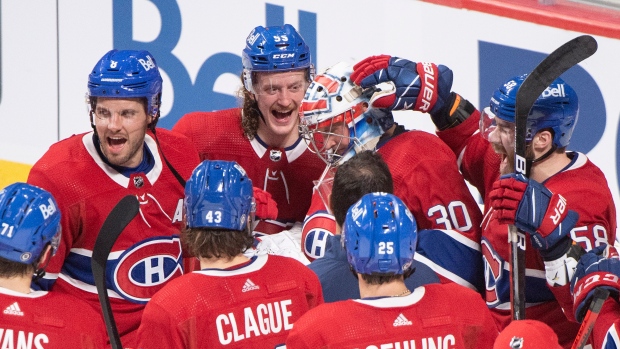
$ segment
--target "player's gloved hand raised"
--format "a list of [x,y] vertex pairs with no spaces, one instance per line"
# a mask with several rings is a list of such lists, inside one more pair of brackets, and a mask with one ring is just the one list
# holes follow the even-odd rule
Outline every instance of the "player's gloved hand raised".
[[253,187],[253,193],[256,205],[255,217],[258,219],[265,219],[276,220],[278,213],[277,204],[272,198],[271,194],[257,187]]
[[609,290],[611,297],[617,300],[620,292],[620,260],[618,257],[618,251],[612,246],[606,245],[602,245],[593,249],[581,257],[578,263],[571,285],[571,293],[573,296],[573,307],[577,321],[581,322],[586,313],[593,295],[596,288],[601,287]]
[[[495,210],[494,214],[501,224],[513,224],[530,235],[532,244],[544,254],[549,251],[561,241],[568,241],[570,232],[577,222],[579,215],[574,211],[568,210],[566,199],[558,194],[554,194],[541,184],[533,180],[529,180],[520,174],[503,175],[499,180],[494,183],[490,196],[490,205]],[[570,246],[570,242],[566,246],[566,250]]]
[[354,83],[364,88],[372,87],[382,83],[391,82],[395,88],[375,95],[370,102],[372,107],[393,110],[412,110],[433,113],[442,109],[450,97],[453,75],[451,70],[442,64],[438,66],[432,63],[417,63],[401,58],[383,55],[369,57],[354,65],[351,77]]

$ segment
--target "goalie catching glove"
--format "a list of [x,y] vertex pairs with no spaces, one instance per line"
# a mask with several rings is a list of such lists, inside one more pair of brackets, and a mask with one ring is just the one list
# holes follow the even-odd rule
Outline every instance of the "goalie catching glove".
[[494,183],[490,196],[490,205],[495,210],[494,215],[501,224],[513,224],[530,235],[533,246],[539,250],[543,259],[548,260],[556,259],[568,251],[572,242],[569,236],[571,231],[577,223],[579,216],[575,211],[568,210],[566,200],[563,196],[553,193],[541,184],[533,180],[529,180],[520,174],[503,175],[499,180]]
[[582,322],[594,294],[594,290],[599,287],[610,290],[610,297],[617,301],[620,290],[620,284],[619,280],[620,272],[620,260],[618,257],[618,251],[612,246],[602,245],[595,248],[581,257],[577,266],[573,280],[571,284],[571,293],[573,296],[573,308],[575,312],[575,317],[578,322]]

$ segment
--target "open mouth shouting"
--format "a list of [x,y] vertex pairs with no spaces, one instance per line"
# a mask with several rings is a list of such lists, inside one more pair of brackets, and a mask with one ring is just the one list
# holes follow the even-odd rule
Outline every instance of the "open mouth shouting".
[[289,121],[295,110],[282,111],[276,110],[272,110],[271,113],[274,117],[277,123],[286,123]]

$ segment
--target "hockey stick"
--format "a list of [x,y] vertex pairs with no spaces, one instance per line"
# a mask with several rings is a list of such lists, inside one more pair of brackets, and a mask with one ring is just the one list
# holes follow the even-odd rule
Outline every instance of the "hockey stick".
[[571,349],[583,349],[592,331],[599,314],[604,302],[608,298],[610,291],[606,289],[600,288],[596,288],[594,291],[593,298],[589,306],[588,311],[581,325],[577,335]]
[[[532,162],[525,158],[526,151],[526,132],[527,118],[534,103],[547,87],[563,73],[596,52],[597,48],[597,42],[592,36],[582,35],[567,42],[558,48],[543,60],[526,78],[521,85],[516,95],[515,112],[515,173],[527,176]],[[525,319],[525,234],[512,224],[509,229],[510,255],[510,264],[511,304],[512,318],[516,320]]]
[[93,275],[107,330],[111,345],[113,349],[122,349],[120,338],[114,319],[106,286],[106,264],[111,250],[118,237],[129,223],[137,214],[139,210],[139,203],[137,199],[134,195],[128,195],[121,199],[115,206],[105,220],[98,234],[93,250],[91,264]]

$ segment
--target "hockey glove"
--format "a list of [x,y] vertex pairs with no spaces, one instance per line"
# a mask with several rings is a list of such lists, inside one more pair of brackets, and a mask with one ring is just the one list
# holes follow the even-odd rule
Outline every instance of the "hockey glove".
[[253,187],[253,192],[256,205],[256,210],[255,215],[256,219],[260,219],[262,220],[266,219],[275,220],[278,214],[277,204],[272,198],[271,194],[257,187]]
[[610,296],[617,300],[620,292],[620,260],[618,257],[618,253],[613,246],[601,245],[582,256],[577,266],[574,277],[571,284],[571,293],[573,296],[573,308],[575,312],[575,317],[578,322],[582,322],[585,315],[594,292],[595,288],[602,287],[610,291]]
[[442,109],[450,97],[453,75],[451,70],[442,64],[438,66],[432,63],[417,63],[401,58],[382,55],[369,57],[354,65],[351,79],[358,85],[364,88],[372,87],[385,82],[391,82],[395,88],[388,92],[375,95],[370,102],[371,106],[392,111],[399,110],[412,110],[433,113]]
[[[576,224],[579,217],[576,212],[567,209],[566,199],[558,194],[554,194],[541,184],[533,180],[526,179],[523,175],[517,174],[503,175],[499,180],[494,183],[490,196],[490,205],[495,210],[494,215],[501,224],[513,224],[530,235],[533,246],[539,249],[545,260],[564,254],[570,246],[569,234]],[[562,251],[555,250],[561,245]]]

